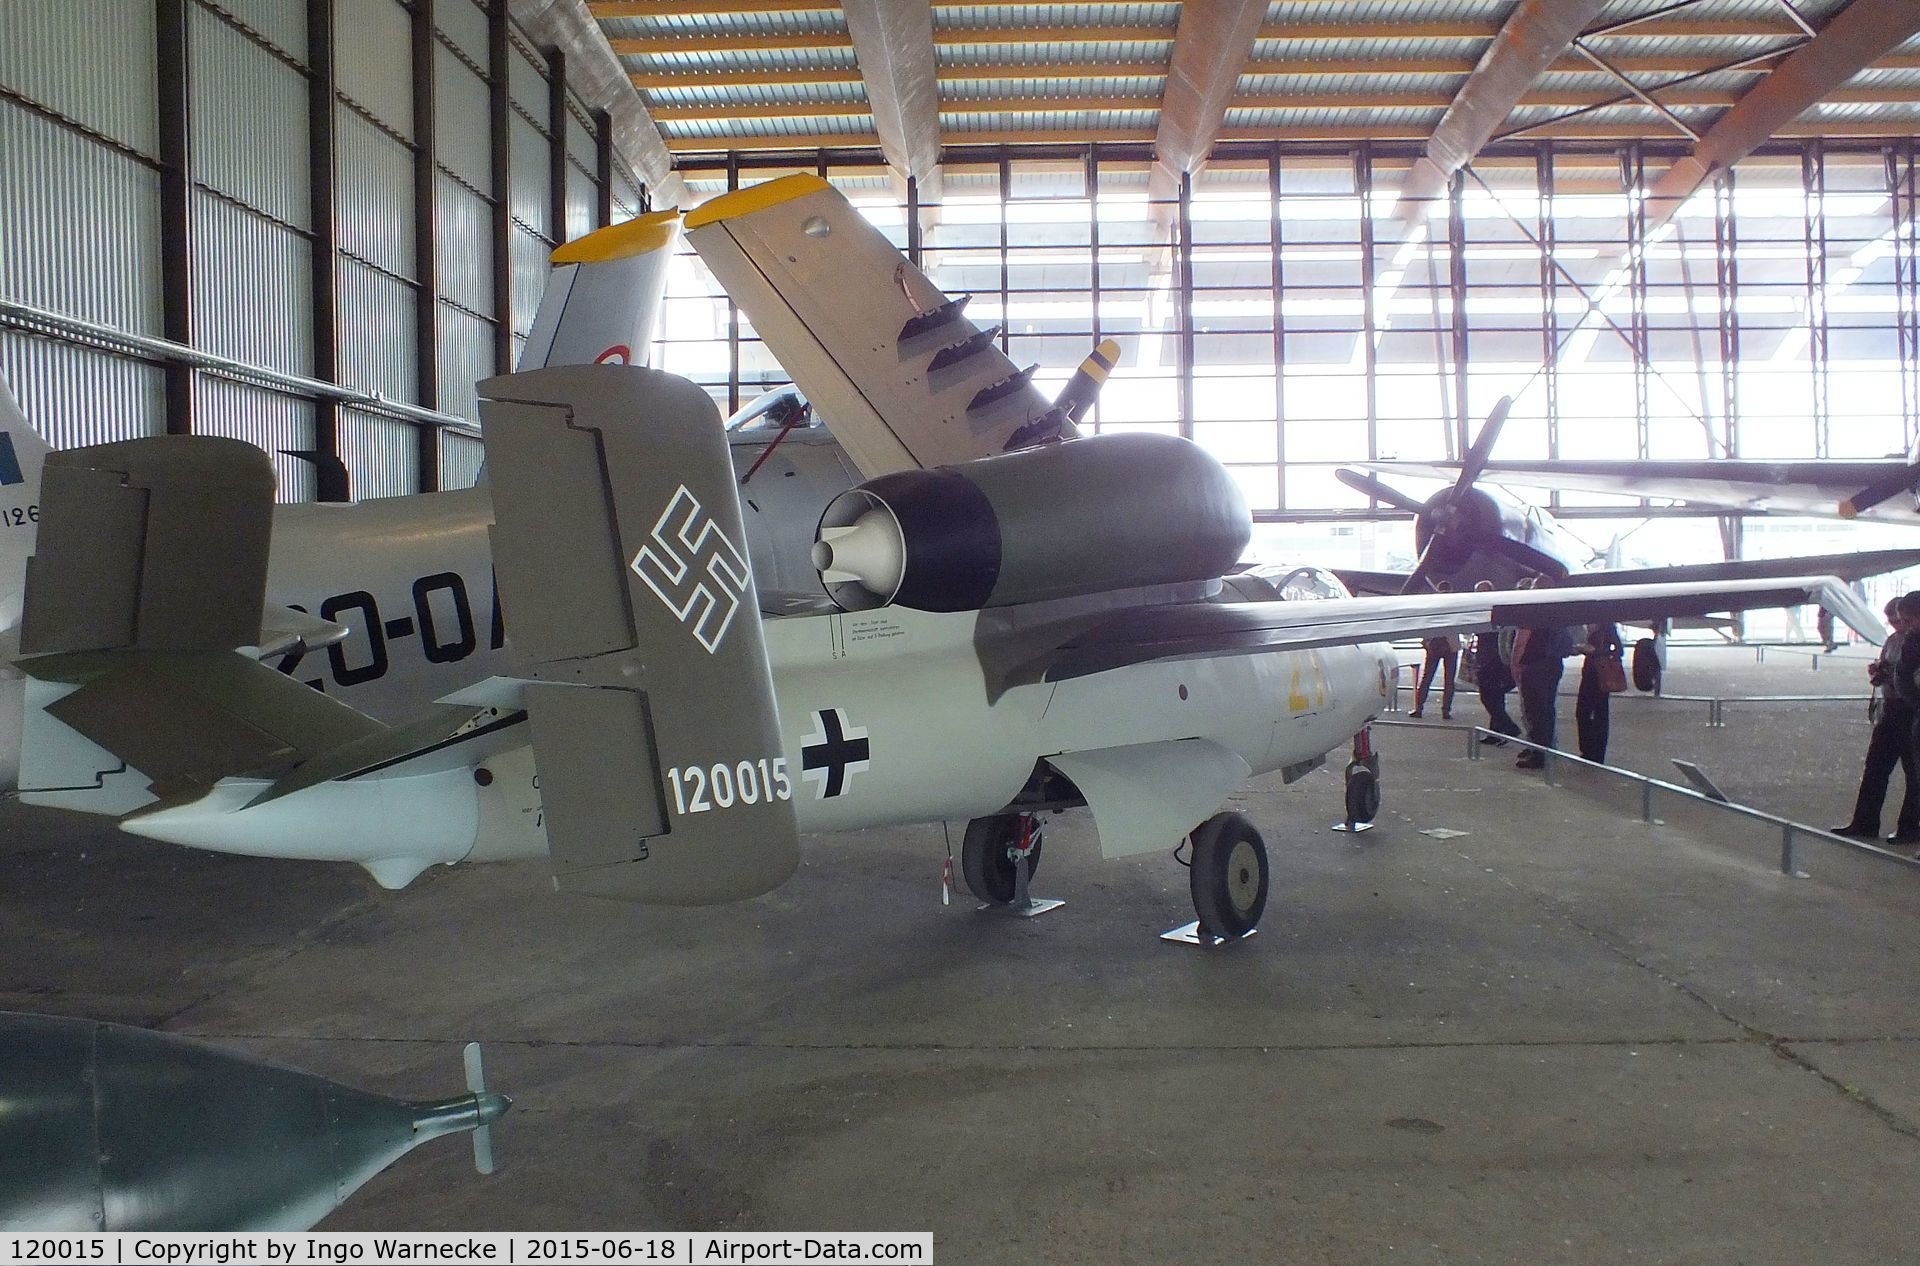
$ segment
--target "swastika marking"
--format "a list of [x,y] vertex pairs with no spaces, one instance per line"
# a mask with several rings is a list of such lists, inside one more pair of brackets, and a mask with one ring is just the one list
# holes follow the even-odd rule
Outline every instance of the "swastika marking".
[[710,654],[717,652],[751,584],[751,574],[743,554],[726,535],[686,486],[681,484],[654,525],[650,543],[642,548],[629,565]]

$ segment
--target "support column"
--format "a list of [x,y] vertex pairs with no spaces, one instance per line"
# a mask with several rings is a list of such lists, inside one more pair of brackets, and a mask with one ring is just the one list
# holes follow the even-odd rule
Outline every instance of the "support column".
[[1814,457],[1823,459],[1831,455],[1828,360],[1827,281],[1827,247],[1824,199],[1824,150],[1816,138],[1802,150],[1803,204],[1803,239],[1807,269],[1806,309],[1807,315],[1809,368],[1812,380],[1812,419],[1814,427]]
[[1360,205],[1359,244],[1363,311],[1362,360],[1365,379],[1365,399],[1368,457],[1375,460],[1379,459],[1378,420],[1377,347],[1379,315],[1376,309],[1376,244],[1372,211],[1373,169],[1371,145],[1363,142],[1352,155],[1354,182]]
[[[160,171],[160,228],[163,336],[182,345],[193,343],[191,267],[192,249],[189,52],[188,43],[189,0],[156,0],[156,61]],[[190,434],[193,430],[193,370],[186,365],[170,361],[164,365],[166,431],[171,434]]]
[[[307,0],[309,81],[308,86],[312,291],[313,377],[331,383],[339,382],[336,259],[338,228],[335,192],[336,104],[334,0]],[[339,456],[339,404],[333,400],[316,400],[314,447],[321,463]]]
[[1456,451],[1464,457],[1471,445],[1472,429],[1468,415],[1468,370],[1469,344],[1466,308],[1467,282],[1465,259],[1466,237],[1464,222],[1464,180],[1456,173],[1450,180],[1448,229],[1449,245],[1449,286],[1455,405]]
[[[416,289],[415,330],[417,403],[426,408],[439,410],[439,287],[436,240],[438,179],[435,54],[436,45],[435,0],[413,0],[412,27],[412,64],[414,159],[414,233]],[[416,425],[417,487],[421,493],[440,490],[440,435],[437,427]]]
[[566,56],[556,47],[547,51],[546,56],[548,75],[549,184],[550,194],[550,237],[556,247],[569,240],[568,217],[569,204],[568,191],[569,164],[567,154],[568,112],[566,82]]
[[509,67],[511,52],[508,39],[508,0],[493,0],[487,12],[488,46],[490,163],[494,201],[492,222],[493,262],[493,317],[495,324],[495,373],[510,373],[514,366],[511,247],[511,168]]
[[1191,441],[1194,436],[1194,395],[1195,351],[1193,309],[1193,265],[1191,209],[1192,173],[1183,172],[1179,182],[1177,228],[1177,250],[1175,276],[1177,291],[1176,313],[1178,324],[1178,368],[1179,434]]

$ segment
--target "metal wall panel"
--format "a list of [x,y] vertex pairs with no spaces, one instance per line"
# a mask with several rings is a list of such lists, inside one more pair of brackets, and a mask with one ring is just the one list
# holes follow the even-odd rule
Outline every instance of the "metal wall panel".
[[406,401],[416,401],[415,316],[416,293],[413,287],[344,255],[335,270],[338,281],[340,377],[343,383]]
[[310,224],[309,202],[307,78],[216,15],[196,5],[190,10],[191,112],[194,178],[283,222],[307,228]]
[[411,15],[393,0],[336,0],[336,84],[338,92],[369,112],[391,131],[412,140]]
[[480,5],[471,0],[443,0],[435,8],[435,18],[438,29],[476,65],[486,66],[488,58],[487,17]]
[[413,230],[414,154],[409,147],[393,139],[345,105],[337,106],[336,199],[339,247],[386,270],[409,278],[417,276]]
[[0,292],[8,298],[145,334],[161,333],[159,269],[159,176],[153,168],[8,101],[0,100]]
[[311,244],[304,236],[198,189],[191,202],[196,244],[192,267],[196,345],[217,354],[287,372],[309,374],[313,371]]
[[551,177],[551,148],[546,136],[516,113],[509,114],[511,161],[510,191],[512,217],[521,224],[540,234],[552,236],[550,199]]
[[443,490],[454,490],[472,487],[476,482],[484,461],[484,445],[476,438],[444,430],[440,432],[440,456],[441,486]]
[[524,335],[529,332],[551,268],[550,256],[553,248],[544,240],[528,233],[516,224],[511,233],[512,297],[513,325],[515,334]]
[[594,179],[570,164],[567,169],[568,187],[567,222],[564,228],[563,240],[571,241],[594,229],[598,205],[598,189]]
[[[573,162],[588,171],[594,170],[597,159],[597,142],[593,130],[578,117],[573,108],[569,108],[566,119],[566,141],[569,156]],[[570,107],[574,104],[570,97]]]
[[405,421],[345,407],[340,411],[338,427],[340,456],[348,472],[355,501],[412,494],[418,490],[418,451],[414,425]]
[[305,62],[307,57],[306,5],[285,0],[217,0],[218,5],[279,50],[298,61]]
[[156,38],[154,5],[112,0],[9,0],[0,13],[0,85],[150,157],[158,153],[157,87],[152,68]]
[[544,65],[531,57],[522,41],[517,36],[509,41],[509,94],[512,101],[533,117],[545,119],[548,109],[548,81]]
[[613,181],[612,197],[616,221],[636,217],[640,212],[641,201],[639,188],[636,182],[631,179],[626,172],[616,165]]
[[478,313],[491,312],[493,301],[491,204],[443,173],[438,178],[435,250],[441,293],[455,302]]
[[0,328],[0,367],[27,421],[56,449],[157,435],[165,432],[164,377],[160,367],[109,352]]
[[195,378],[195,433],[236,438],[255,444],[272,456],[277,476],[277,501],[311,501],[316,490],[311,464],[285,455],[287,450],[312,449],[315,441],[315,406],[311,401],[264,387],[202,373]]
[[[488,127],[489,95],[486,81],[444,46],[435,46],[435,101],[437,161],[475,190],[488,190],[492,183]],[[441,8],[459,10],[467,0],[450,0]]]
[[443,303],[440,310],[441,337],[437,357],[443,411],[478,421],[477,382],[494,375],[494,329],[491,323]]

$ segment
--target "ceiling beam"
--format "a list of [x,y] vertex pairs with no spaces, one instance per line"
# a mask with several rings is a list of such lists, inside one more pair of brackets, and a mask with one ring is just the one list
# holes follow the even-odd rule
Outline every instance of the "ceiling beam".
[[1177,196],[1182,176],[1198,172],[1205,163],[1240,78],[1252,56],[1254,42],[1268,11],[1266,0],[1187,0],[1181,5],[1155,135],[1154,162],[1149,179],[1150,196],[1159,199]]
[[844,0],[843,8],[881,147],[890,165],[902,179],[915,179],[922,200],[935,201],[939,198],[939,97],[931,6],[924,0]]
[[1434,128],[1403,185],[1396,214],[1407,225],[1426,216],[1458,170],[1470,162],[1490,140],[1534,83],[1572,44],[1574,39],[1604,6],[1607,0],[1520,0]]
[[822,0],[589,0],[587,8],[595,19],[620,18],[652,18],[670,16],[716,16],[720,15],[836,11],[840,5]]
[[[1261,40],[1288,41],[1342,39],[1397,40],[1415,38],[1449,38],[1472,39],[1497,37],[1501,23],[1470,19],[1392,21],[1350,21],[1271,24],[1261,29]],[[1732,38],[1805,37],[1800,27],[1784,16],[1761,15],[1721,19],[1688,18],[1683,14],[1651,16],[1620,32],[1618,37],[1715,37]]]
[[[1677,162],[1654,183],[1647,208],[1648,230],[1663,226],[1694,192],[1784,130],[1801,114],[1830,95],[1848,79],[1920,32],[1920,5],[1911,0],[1854,0],[1827,22],[1818,35],[1793,52],[1713,124],[1687,157]],[[1881,126],[1912,131],[1912,120],[1889,120]],[[1821,122],[1823,134],[1836,121]]]

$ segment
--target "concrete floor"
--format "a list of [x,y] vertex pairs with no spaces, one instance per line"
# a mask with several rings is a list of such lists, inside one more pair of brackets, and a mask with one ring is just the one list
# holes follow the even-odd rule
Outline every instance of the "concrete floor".
[[[496,1133],[499,1173],[475,1177],[463,1139],[433,1143],[380,1177],[325,1224],[327,1228],[933,1229],[938,1261],[1879,1262],[1908,1256],[1920,1108],[1920,875],[1823,849],[1800,881],[1777,874],[1772,842],[1645,826],[1494,761],[1466,763],[1455,735],[1383,730],[1388,804],[1379,830],[1354,840],[1325,830],[1340,812],[1337,774],[1250,786],[1241,805],[1267,830],[1276,887],[1260,935],[1222,952],[1162,945],[1155,934],[1190,917],[1183,871],[1163,857],[1102,863],[1082,813],[1055,823],[1037,890],[1069,905],[1031,924],[938,904],[941,832],[927,829],[811,839],[799,877],[772,897],[711,911],[638,910],[554,895],[537,865],[443,870],[390,895],[352,869],[207,856],[118,837],[77,819],[0,807],[0,1006],[128,1021],[216,1039],[393,1094],[456,1093],[460,1042],[483,1041],[493,1081],[518,1102]],[[1737,705],[1726,730],[1706,730],[1704,705],[1629,699],[1618,705],[1618,757],[1652,767],[1688,754],[1728,785],[1834,817],[1849,797],[1866,731],[1851,705]],[[1828,692],[1848,678],[1733,650],[1675,662],[1674,691],[1721,679],[1776,693]]]

